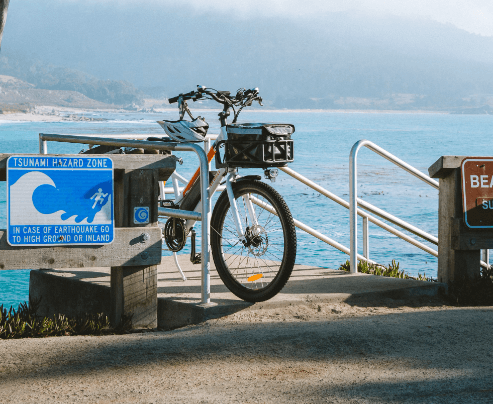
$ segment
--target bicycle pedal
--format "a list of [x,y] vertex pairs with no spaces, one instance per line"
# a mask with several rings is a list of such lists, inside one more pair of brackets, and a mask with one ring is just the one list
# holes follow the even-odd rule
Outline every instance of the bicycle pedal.
[[190,260],[192,263],[193,264],[197,264],[201,263],[201,253],[195,253],[196,249],[195,239],[196,235],[196,233],[194,229],[191,229],[191,245]]

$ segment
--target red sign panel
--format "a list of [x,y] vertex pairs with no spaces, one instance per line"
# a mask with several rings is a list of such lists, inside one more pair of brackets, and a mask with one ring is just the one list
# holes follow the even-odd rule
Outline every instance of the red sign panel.
[[471,228],[493,228],[493,157],[471,157],[463,160],[461,165],[462,183],[463,208],[465,224]]

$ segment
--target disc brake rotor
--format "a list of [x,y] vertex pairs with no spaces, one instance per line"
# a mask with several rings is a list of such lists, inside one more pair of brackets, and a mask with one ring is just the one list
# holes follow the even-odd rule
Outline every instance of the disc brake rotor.
[[258,225],[254,225],[247,228],[245,235],[246,241],[245,246],[248,248],[250,253],[255,256],[261,256],[265,254],[267,250],[268,246],[268,236],[266,230],[262,226]]

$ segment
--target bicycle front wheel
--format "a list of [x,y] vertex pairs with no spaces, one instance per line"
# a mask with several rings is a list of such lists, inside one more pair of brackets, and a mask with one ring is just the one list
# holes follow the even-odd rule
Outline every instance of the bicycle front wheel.
[[280,194],[267,184],[254,180],[241,180],[233,184],[233,190],[242,229],[244,236],[240,238],[233,218],[235,214],[232,208],[226,190],[221,194],[215,206],[211,220],[211,246],[213,258],[218,274],[229,290],[241,299],[251,302],[259,302],[267,300],[274,296],[284,287],[292,272],[295,263],[297,242],[295,227],[290,211]]

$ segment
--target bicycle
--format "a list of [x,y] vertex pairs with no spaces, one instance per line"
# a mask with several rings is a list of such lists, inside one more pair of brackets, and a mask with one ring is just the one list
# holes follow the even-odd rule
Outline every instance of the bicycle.
[[[274,181],[278,171],[272,168],[281,167],[293,161],[293,142],[291,138],[295,126],[288,124],[236,123],[242,108],[252,105],[255,100],[262,105],[258,89],[239,89],[234,97],[229,92],[198,86],[196,90],[169,99],[170,104],[178,103],[179,121],[158,121],[168,136],[167,138],[152,137],[147,139],[153,141],[204,142],[209,126],[203,117],[194,118],[186,102],[207,99],[223,104],[223,109],[219,114],[221,132],[207,154],[209,164],[215,157],[217,172],[212,172],[209,186],[211,198],[224,180],[225,186],[213,209],[210,227],[212,257],[219,276],[228,289],[239,298],[251,302],[260,302],[270,299],[282,290],[291,275],[295,263],[297,242],[294,221],[286,203],[279,193],[257,175],[239,176],[238,168],[263,168],[266,177]],[[184,247],[190,235],[192,245],[191,260],[195,263],[200,262],[200,255],[195,253],[195,220],[169,217],[163,229],[163,239],[174,255]],[[200,211],[200,201],[199,168],[181,193],[177,183],[178,174],[173,174],[174,199],[166,199],[162,192],[160,203],[162,207],[177,209],[184,211]],[[229,125],[227,121],[231,108],[234,113],[234,119]],[[187,113],[191,120],[184,120]]]

